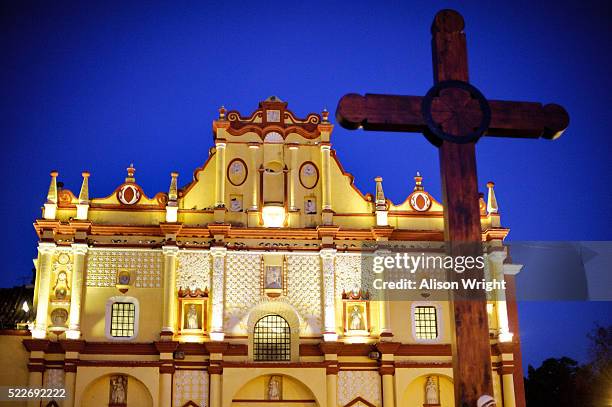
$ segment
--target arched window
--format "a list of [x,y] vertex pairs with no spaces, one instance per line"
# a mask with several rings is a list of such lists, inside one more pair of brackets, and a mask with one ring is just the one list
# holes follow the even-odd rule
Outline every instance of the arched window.
[[417,340],[423,340],[428,341],[439,339],[439,327],[438,314],[436,306],[423,304],[413,305],[413,329],[414,335]]
[[254,327],[253,356],[255,361],[289,361],[291,357],[291,331],[289,325],[285,319],[278,315],[272,314],[263,317],[257,321]]

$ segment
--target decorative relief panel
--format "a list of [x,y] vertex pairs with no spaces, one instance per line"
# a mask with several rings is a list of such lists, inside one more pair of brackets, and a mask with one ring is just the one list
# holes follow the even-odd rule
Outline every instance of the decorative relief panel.
[[114,287],[117,283],[117,272],[123,270],[133,270],[136,274],[134,286],[140,288],[157,288],[161,287],[161,277],[163,266],[163,255],[161,251],[155,250],[101,250],[91,249],[88,256],[87,263],[87,286],[108,287]]
[[174,385],[173,396],[173,407],[181,407],[190,401],[192,401],[201,407],[204,407],[208,405],[208,398],[209,380],[208,373],[204,371],[188,370],[177,370],[174,374],[173,381]]
[[367,291],[372,286],[374,278],[373,267],[373,260],[371,256],[366,256],[354,254],[336,254],[336,274],[335,295],[336,299],[342,298],[343,291],[346,292],[363,289]]
[[70,296],[70,288],[73,265],[73,257],[70,249],[60,249],[55,252],[53,260],[50,291],[52,302],[65,302],[65,306],[69,304]]
[[287,260],[287,296],[288,302],[299,312],[302,325],[300,328],[300,334],[319,334],[321,331],[321,296],[319,288],[321,284],[320,259],[318,255],[288,255]]
[[47,369],[44,373],[44,378],[43,382],[45,388],[64,388],[64,369]]
[[344,406],[359,396],[376,406],[381,406],[381,377],[377,371],[339,371],[337,384],[338,388],[338,402],[339,406]]
[[178,264],[176,285],[177,289],[183,288],[193,291],[197,289],[203,290],[210,287],[211,255],[207,252],[200,252],[180,251],[178,257]]
[[224,329],[226,333],[233,334],[246,334],[247,328],[247,322],[246,318],[250,309],[260,301],[261,295],[261,274],[262,258],[261,254],[245,253],[232,253],[227,255],[226,262],[226,273]]

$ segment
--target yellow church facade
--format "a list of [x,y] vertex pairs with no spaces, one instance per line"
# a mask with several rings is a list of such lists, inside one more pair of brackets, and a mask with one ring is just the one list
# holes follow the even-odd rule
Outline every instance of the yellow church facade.
[[[62,388],[66,396],[17,402],[12,405],[37,406],[221,407],[276,406],[311,407],[415,407],[454,406],[451,306],[447,301],[432,301],[425,295],[413,301],[376,300],[360,288],[367,277],[359,264],[380,243],[423,252],[438,252],[444,240],[443,207],[426,189],[418,172],[403,204],[385,199],[382,178],[372,180],[372,193],[363,194],[353,184],[353,177],[343,169],[330,141],[333,128],[326,111],[298,118],[281,99],[270,97],[248,116],[221,108],[213,126],[213,143],[205,163],[194,171],[193,178],[181,188],[178,173],[170,174],[168,192],[148,197],[138,183],[136,169],[132,165],[111,196],[100,198],[89,197],[89,173],[85,172],[79,194],[58,186],[57,172],[51,172],[51,182],[41,218],[33,223],[39,238],[33,304],[36,316],[27,330],[1,331],[0,386]],[[524,406],[517,311],[513,281],[521,266],[512,264],[502,243],[508,232],[501,224],[492,183],[488,184],[488,195],[480,200],[482,232],[487,270],[508,284],[508,290],[488,302],[494,395],[498,407]]]

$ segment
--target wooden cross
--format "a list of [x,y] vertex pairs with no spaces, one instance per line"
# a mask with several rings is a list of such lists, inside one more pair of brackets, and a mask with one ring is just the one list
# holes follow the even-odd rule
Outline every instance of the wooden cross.
[[[346,129],[357,129],[423,133],[439,150],[445,225],[445,237],[452,255],[482,255],[481,231],[475,150],[475,144],[481,136],[556,139],[569,125],[569,116],[561,106],[553,104],[545,105],[538,103],[488,100],[473,86],[468,83],[467,49],[463,18],[457,11],[441,10],[435,17],[431,27],[434,74],[434,85],[424,97],[370,94],[347,94],[339,102],[336,113],[337,121]],[[479,396],[493,394],[491,366],[491,354],[485,294],[475,297],[453,297],[453,373],[456,406],[476,407]],[[462,276],[483,278],[483,270],[471,269]]]

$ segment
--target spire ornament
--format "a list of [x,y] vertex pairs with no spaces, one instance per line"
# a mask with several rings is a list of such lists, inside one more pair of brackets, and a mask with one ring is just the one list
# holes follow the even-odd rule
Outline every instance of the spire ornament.
[[134,175],[136,171],[135,167],[134,166],[132,162],[129,167],[127,169],[127,177],[125,178],[125,182],[128,183],[135,183],[135,179]]
[[494,182],[489,181],[487,184],[488,193],[487,202],[487,213],[489,214],[494,213],[498,213],[499,211],[498,205],[494,190]]
[[82,174],[83,180],[78,199],[77,208],[77,214],[76,218],[79,220],[87,220],[88,216],[89,202],[89,196],[88,179],[91,174],[87,171],[83,171]]
[[422,184],[423,177],[421,175],[419,171],[417,171],[415,177],[414,175],[415,184],[414,191],[423,191],[424,189],[423,185]]
[[168,194],[168,202],[166,206],[166,222],[173,223],[178,222],[178,189],[177,184],[178,172],[171,172],[171,181]]
[[58,187],[57,183],[58,171],[54,170],[50,172],[51,180],[47,195],[46,202],[44,205],[43,218],[45,219],[52,220],[56,218],[57,207],[58,199]]
[[383,178],[379,176],[375,178],[376,187],[375,196],[376,220],[377,226],[388,226],[388,213],[387,209],[386,200],[382,184]]
[[177,201],[178,197],[178,191],[177,184],[178,172],[172,172],[171,175],[171,181],[168,196],[169,201]]
[[47,199],[46,202],[49,203],[57,204],[58,200],[58,188],[57,183],[58,171],[54,170],[50,172],[51,180],[47,195]]

